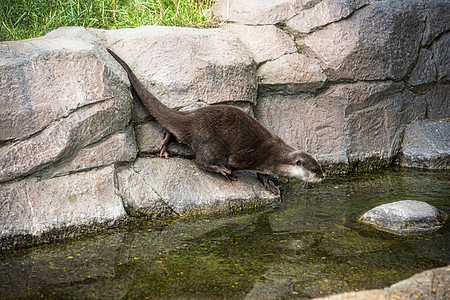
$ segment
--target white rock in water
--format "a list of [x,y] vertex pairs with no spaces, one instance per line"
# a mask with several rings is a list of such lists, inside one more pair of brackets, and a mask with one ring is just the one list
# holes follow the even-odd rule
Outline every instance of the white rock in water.
[[381,205],[374,208],[364,214],[360,219],[361,222],[371,225],[381,230],[397,234],[404,234],[422,232],[432,232],[441,228],[445,222],[447,215],[435,207],[424,202],[412,200],[405,200]]

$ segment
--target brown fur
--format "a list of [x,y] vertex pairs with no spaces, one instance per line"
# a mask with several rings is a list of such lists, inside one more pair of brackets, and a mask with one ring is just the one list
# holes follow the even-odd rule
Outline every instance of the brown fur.
[[288,145],[280,138],[270,132],[256,120],[241,110],[232,106],[224,105],[217,105],[204,107],[188,112],[179,112],[164,105],[144,87],[126,63],[112,51],[108,49],[109,53],[121,64],[128,74],[131,84],[146,107],[156,120],[164,126],[167,131],[161,146],[160,156],[168,158],[167,146],[173,139],[190,147],[196,152],[196,161],[203,169],[221,174],[229,180],[237,180],[231,173],[235,170],[249,170],[257,172],[258,178],[270,192],[277,194],[278,190],[269,180],[269,176],[273,174],[295,177],[312,182],[320,182],[323,178],[323,172],[318,162],[310,155],[302,151],[296,150]]

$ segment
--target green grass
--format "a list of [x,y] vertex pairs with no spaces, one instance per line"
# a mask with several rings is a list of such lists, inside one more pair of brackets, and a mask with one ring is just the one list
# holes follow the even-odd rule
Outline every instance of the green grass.
[[214,0],[0,0],[0,41],[11,40],[19,40],[41,36],[57,28],[64,26],[78,26],[111,29],[149,25],[182,26],[191,27],[197,26],[201,27],[212,21],[210,9]]

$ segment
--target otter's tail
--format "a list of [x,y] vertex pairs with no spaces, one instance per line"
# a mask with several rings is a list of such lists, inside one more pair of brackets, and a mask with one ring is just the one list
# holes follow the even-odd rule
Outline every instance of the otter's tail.
[[128,65],[116,54],[111,50],[107,48],[107,50],[121,65],[127,73],[131,84],[145,106],[149,111],[156,119],[160,123],[165,126],[169,125],[170,121],[180,113],[166,106],[157,99],[154,95],[149,92],[132,71]]

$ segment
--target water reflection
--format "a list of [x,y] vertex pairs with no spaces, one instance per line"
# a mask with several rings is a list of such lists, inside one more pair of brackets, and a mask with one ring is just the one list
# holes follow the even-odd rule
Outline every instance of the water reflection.
[[176,221],[166,225],[140,220],[128,226],[80,239],[20,250],[0,253],[0,298],[18,298],[131,299],[180,298],[213,299],[309,298],[347,291],[384,287],[424,270],[450,264],[450,232],[448,223],[441,230],[429,235],[398,236],[376,231],[355,221],[361,214],[379,204],[408,199],[425,201],[449,213],[450,173],[397,170],[384,171],[371,174],[329,178],[321,184],[311,186],[298,182],[286,183],[283,188],[283,200],[278,207],[266,209],[253,213],[222,218],[215,217]]

